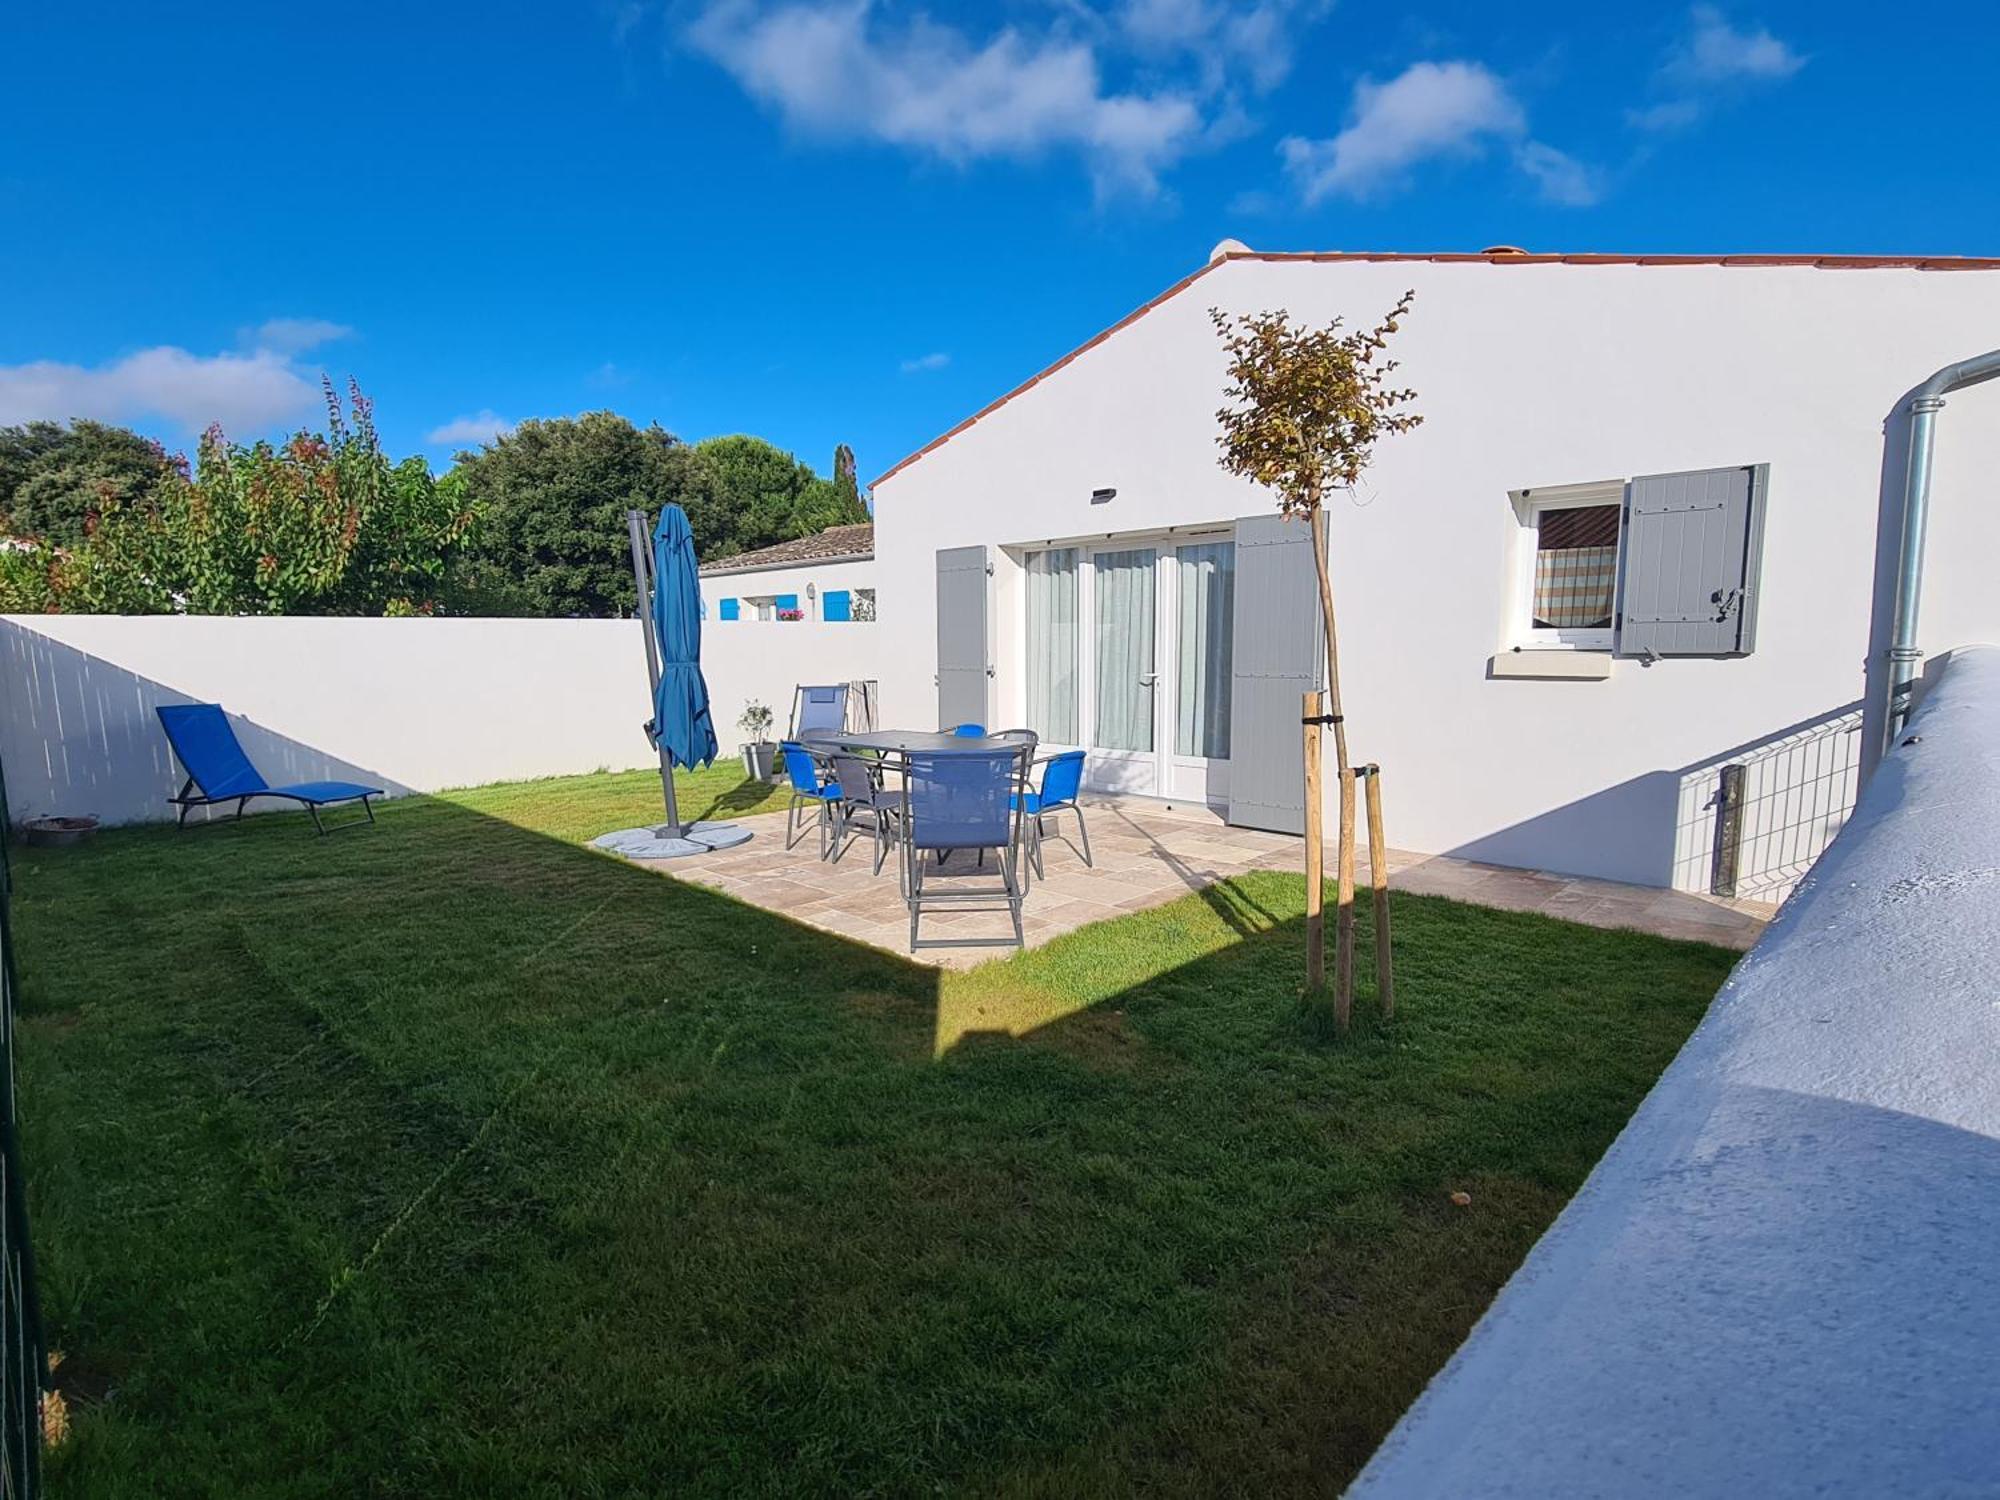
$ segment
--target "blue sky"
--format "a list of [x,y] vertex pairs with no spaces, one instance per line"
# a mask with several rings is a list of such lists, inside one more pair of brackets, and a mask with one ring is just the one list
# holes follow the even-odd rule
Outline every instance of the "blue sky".
[[2000,253],[2000,202],[1987,113],[2000,16],[1990,3],[1557,6],[1526,1],[1385,6],[1342,0],[1037,0],[987,7],[840,0],[348,5],[44,3],[8,26],[9,83],[0,96],[0,423],[81,414],[126,421],[180,447],[211,417],[247,438],[313,419],[320,371],[362,381],[393,449],[447,462],[456,441],[508,421],[609,407],[686,436],[757,431],[827,469],[834,444],[851,442],[867,478],[1194,268],[1224,235],[1268,249],[1477,249],[1494,242],[1564,250]]

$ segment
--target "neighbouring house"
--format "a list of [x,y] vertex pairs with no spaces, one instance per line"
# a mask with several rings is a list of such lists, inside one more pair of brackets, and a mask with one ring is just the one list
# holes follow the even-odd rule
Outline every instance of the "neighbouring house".
[[810,622],[866,624],[875,621],[874,526],[864,523],[831,527],[805,537],[710,562],[700,569],[702,595],[707,618],[716,624]]
[[[1225,361],[1208,313],[1286,309],[1298,320],[1368,326],[1412,287],[1416,304],[1392,348],[1425,425],[1382,444],[1364,485],[1328,508],[1348,725],[1356,759],[1381,763],[1391,842],[1407,849],[1754,898],[1779,898],[1838,830],[1881,743],[1912,396],[1931,373],[2000,343],[2000,260],[1818,256],[1267,254],[1225,241],[1204,267],[889,470],[874,485],[881,605],[897,625],[899,652],[879,665],[886,720],[1033,726],[1050,745],[1085,748],[1093,787],[1209,804],[1244,826],[1297,830],[1302,821],[1300,695],[1321,672],[1308,533],[1276,517],[1273,497],[1222,472],[1215,443]],[[1987,493],[2000,466],[2000,387],[1958,396],[1938,422],[1919,638],[1930,653],[2000,635],[2000,512]]]
[[833,526],[810,536],[713,561],[700,568],[700,583],[706,623],[703,642],[704,667],[714,698],[715,720],[725,753],[742,738],[735,725],[746,704],[758,702],[772,709],[779,736],[788,730],[795,686],[808,683],[855,683],[854,702],[872,704],[880,663],[890,654],[876,626],[877,585],[872,524]]

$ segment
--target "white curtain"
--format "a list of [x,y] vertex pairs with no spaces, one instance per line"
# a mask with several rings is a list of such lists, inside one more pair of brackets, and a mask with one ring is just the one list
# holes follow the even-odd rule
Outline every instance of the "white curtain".
[[1045,741],[1063,745],[1079,745],[1078,708],[1078,555],[1075,548],[1045,550],[1028,555],[1026,566],[1027,602],[1027,696],[1029,725]]
[[1183,546],[1178,549],[1178,641],[1179,683],[1175,752],[1182,756],[1228,759],[1229,743],[1233,628],[1234,542],[1221,543]]
[[1097,644],[1096,716],[1095,744],[1103,749],[1148,752],[1154,749],[1155,589],[1156,553],[1150,548],[1095,554],[1095,577]]

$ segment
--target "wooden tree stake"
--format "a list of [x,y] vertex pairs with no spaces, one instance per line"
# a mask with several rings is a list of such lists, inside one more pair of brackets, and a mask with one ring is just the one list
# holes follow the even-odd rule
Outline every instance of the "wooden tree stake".
[[1379,765],[1371,764],[1365,767],[1372,910],[1374,918],[1374,942],[1378,997],[1382,1016],[1388,1017],[1394,1014],[1393,968],[1390,908],[1385,834],[1383,829]]
[[1340,772],[1340,811],[1336,935],[1336,974],[1335,1017],[1337,1029],[1344,1032],[1350,1023],[1353,994],[1353,984],[1356,776],[1352,768]]
[[1323,900],[1324,870],[1322,772],[1322,725],[1317,721],[1324,712],[1322,693],[1314,691],[1303,694],[1302,709],[1304,743],[1307,979],[1307,996],[1315,996],[1325,988],[1325,970]]

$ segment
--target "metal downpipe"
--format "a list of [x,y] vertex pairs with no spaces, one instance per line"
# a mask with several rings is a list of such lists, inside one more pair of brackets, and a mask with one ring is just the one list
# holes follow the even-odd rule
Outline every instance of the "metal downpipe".
[[1937,413],[1944,407],[1946,394],[2000,376],[2000,348],[1939,369],[1912,395],[1907,408],[1911,418],[1908,458],[1901,509],[1902,523],[1891,638],[1887,651],[1887,688],[1883,708],[1883,751],[1891,745],[1924,654],[1917,641]]

